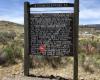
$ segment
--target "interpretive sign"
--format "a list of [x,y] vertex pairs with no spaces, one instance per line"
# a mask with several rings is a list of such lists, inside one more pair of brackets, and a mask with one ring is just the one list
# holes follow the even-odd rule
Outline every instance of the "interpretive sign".
[[[79,0],[74,0],[74,3],[48,3],[30,4],[29,2],[25,2],[24,5],[24,35],[25,33],[24,40],[25,41],[24,48],[24,75],[28,76],[29,75],[30,61],[30,55],[33,56],[37,55],[38,56],[43,56],[47,57],[48,56],[52,57],[59,56],[57,57],[68,56],[72,56],[74,59],[74,67],[73,80],[78,80],[78,33],[79,15]],[[74,9],[73,12],[69,13],[47,13],[43,12],[39,13],[33,13],[35,12],[30,10],[33,10],[30,8],[44,8],[46,7],[54,8],[57,7],[57,8],[64,7],[70,7]]]
[[72,55],[73,53],[73,14],[69,13],[71,14],[65,13],[49,13],[47,14],[30,14],[30,36],[29,34],[30,38],[29,41],[31,42],[30,47],[31,51],[30,53],[34,55],[44,55],[59,56]]

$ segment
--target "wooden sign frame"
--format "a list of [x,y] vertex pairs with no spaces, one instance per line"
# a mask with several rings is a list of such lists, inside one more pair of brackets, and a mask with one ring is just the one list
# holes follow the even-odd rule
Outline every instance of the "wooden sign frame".
[[73,79],[76,80],[78,80],[78,34],[79,30],[78,32],[79,28],[78,30],[79,26],[79,0],[74,0],[74,4],[70,3],[52,3],[38,4],[31,4],[28,2],[24,2],[24,32],[25,36],[24,39],[25,43],[24,52],[24,75],[27,76],[29,75],[29,71],[30,65],[29,67],[30,61],[29,63],[30,58],[29,53],[30,55],[29,47],[30,49],[29,35],[30,35],[29,31],[30,25],[30,19],[29,21],[30,15],[30,8],[34,8],[32,7],[37,8],[39,7],[39,8],[43,7],[41,8],[46,7],[74,7],[74,23],[73,24],[74,28],[73,26],[74,30],[73,34],[74,36],[73,43],[75,44],[73,45],[74,51],[74,56],[73,54],[74,62],[74,72],[73,77],[74,75]]

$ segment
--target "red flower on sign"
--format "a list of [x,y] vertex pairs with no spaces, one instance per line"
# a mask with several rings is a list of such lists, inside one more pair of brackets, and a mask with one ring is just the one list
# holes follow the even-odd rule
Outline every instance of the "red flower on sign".
[[46,48],[45,44],[41,44],[39,47],[39,52],[43,54],[44,54],[44,53],[46,49]]

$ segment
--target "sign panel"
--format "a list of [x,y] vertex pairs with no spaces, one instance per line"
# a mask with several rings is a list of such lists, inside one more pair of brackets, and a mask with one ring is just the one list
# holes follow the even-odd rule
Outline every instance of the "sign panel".
[[[36,55],[53,56],[67,56],[65,55],[73,56],[74,60],[74,71],[73,80],[78,80],[78,34],[79,16],[79,0],[74,0],[74,3],[56,3],[32,4],[28,3],[30,2],[25,2],[24,5],[24,30],[25,34],[24,42],[25,40],[24,53],[24,75],[29,76],[30,60],[30,54]],[[44,8],[46,7],[53,7],[51,8],[58,7],[72,7],[74,8],[74,12],[72,13],[39,13],[32,14],[30,10],[32,9],[30,8]]]
[[48,55],[53,56],[58,56],[73,55],[73,14],[71,13],[47,13],[45,14],[30,14],[30,28],[29,32],[30,32],[29,34],[30,38],[29,36],[30,45],[29,43],[30,49],[30,53],[34,55],[45,55],[50,56]]

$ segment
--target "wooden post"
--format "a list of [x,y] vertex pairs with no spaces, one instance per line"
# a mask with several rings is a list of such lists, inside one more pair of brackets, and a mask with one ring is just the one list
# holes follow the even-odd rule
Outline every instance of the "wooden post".
[[78,28],[79,24],[79,0],[75,0],[74,3],[74,80],[78,80],[78,30],[79,26]]
[[29,75],[29,19],[30,9],[29,5],[30,6],[29,2],[25,2],[24,5],[24,42],[25,40],[24,44],[25,48],[24,46],[24,75],[27,76]]

